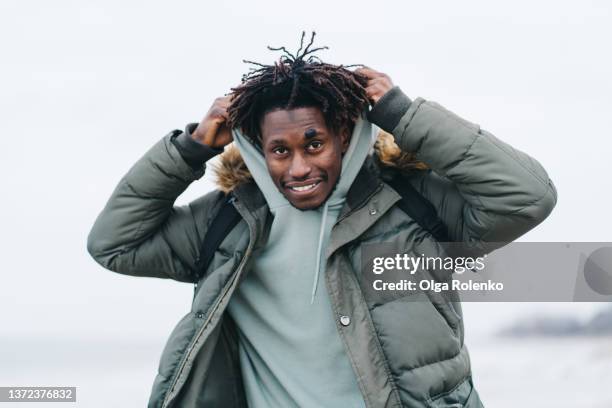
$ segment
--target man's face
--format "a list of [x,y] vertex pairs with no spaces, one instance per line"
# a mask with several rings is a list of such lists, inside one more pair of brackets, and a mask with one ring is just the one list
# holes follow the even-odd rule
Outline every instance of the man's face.
[[348,131],[344,130],[339,134],[334,133],[327,126],[321,110],[312,106],[287,110],[274,110],[264,115],[261,122],[262,146],[268,170],[276,186],[293,206],[300,209],[313,209],[322,205],[332,192],[341,172],[342,156],[348,147],[349,139]]

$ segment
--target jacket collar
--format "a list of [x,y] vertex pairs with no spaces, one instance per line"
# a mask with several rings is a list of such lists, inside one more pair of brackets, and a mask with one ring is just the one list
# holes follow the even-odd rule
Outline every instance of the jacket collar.
[[263,194],[257,185],[251,178],[249,181],[239,184],[230,192],[235,198],[237,200],[244,204],[247,210],[251,212],[255,212],[267,205],[267,203]]
[[355,180],[348,191],[345,204],[340,214],[339,219],[345,216],[349,212],[363,205],[367,198],[369,197],[380,187],[381,181],[378,170],[373,158],[370,156],[363,165]]

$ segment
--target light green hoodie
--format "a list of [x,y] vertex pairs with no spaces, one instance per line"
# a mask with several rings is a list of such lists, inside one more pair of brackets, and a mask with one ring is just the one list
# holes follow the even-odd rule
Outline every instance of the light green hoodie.
[[238,327],[241,368],[249,407],[366,407],[354,374],[336,327],[337,318],[332,310],[324,279],[325,267],[324,251],[334,224],[344,203],[346,194],[370,151],[377,134],[377,128],[361,117],[357,122],[347,151],[343,157],[341,175],[329,199],[319,209],[303,211],[292,206],[274,184],[268,172],[263,155],[238,129],[232,129],[234,140],[251,174],[263,194],[274,217],[267,245],[255,254],[253,266],[230,301],[228,309]]

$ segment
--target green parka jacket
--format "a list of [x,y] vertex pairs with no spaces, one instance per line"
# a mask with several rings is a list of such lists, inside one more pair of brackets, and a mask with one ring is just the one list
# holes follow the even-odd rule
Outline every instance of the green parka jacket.
[[[271,216],[263,196],[235,152],[222,157],[219,178],[224,186],[184,206],[174,206],[175,199],[194,181],[204,176],[205,166],[196,170],[188,165],[173,142],[178,132],[171,132],[151,148],[122,178],[89,234],[88,249],[93,258],[105,268],[123,274],[173,279],[198,284],[190,312],[179,321],[164,347],[148,407],[246,407],[239,366],[236,327],[225,310],[236,287],[248,272],[254,250],[265,244]],[[395,204],[402,198],[384,181],[381,160],[367,160],[348,193],[346,203],[332,230],[326,254],[326,282],[339,334],[353,368],[366,405],[373,408],[404,407],[482,407],[472,381],[469,356],[465,343],[460,302],[435,301],[407,301],[405,295],[373,300],[362,288],[361,255],[364,244],[387,242],[396,246],[397,252],[417,255],[424,251],[445,257],[442,246]],[[396,87],[382,98],[367,115],[371,121],[392,134],[398,146],[405,152],[414,152],[430,169],[406,173],[404,178],[435,206],[441,220],[446,224],[451,239],[476,245],[493,242],[511,242],[544,220],[556,204],[556,190],[546,172],[536,160],[434,102],[418,98],[412,102]],[[204,236],[227,192],[243,219],[223,241],[204,275],[198,282],[195,268]]]

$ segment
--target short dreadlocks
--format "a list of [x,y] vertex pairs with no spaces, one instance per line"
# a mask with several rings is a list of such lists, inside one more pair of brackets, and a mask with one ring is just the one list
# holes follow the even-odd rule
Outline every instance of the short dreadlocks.
[[249,73],[243,75],[241,84],[232,89],[233,99],[228,109],[229,121],[232,126],[238,127],[256,143],[261,145],[260,121],[265,114],[276,109],[287,110],[302,107],[318,107],[323,114],[327,126],[336,133],[346,127],[351,133],[356,120],[369,104],[365,89],[367,81],[365,77],[347,69],[352,66],[334,65],[322,62],[318,57],[311,54],[329,47],[311,48],[316,33],[312,32],[310,41],[304,49],[304,32],[302,32],[300,47],[294,56],[284,47],[275,48],[268,46],[270,50],[283,52],[279,60],[272,65],[266,65],[246,60],[242,61],[254,65],[258,68],[251,68]]

